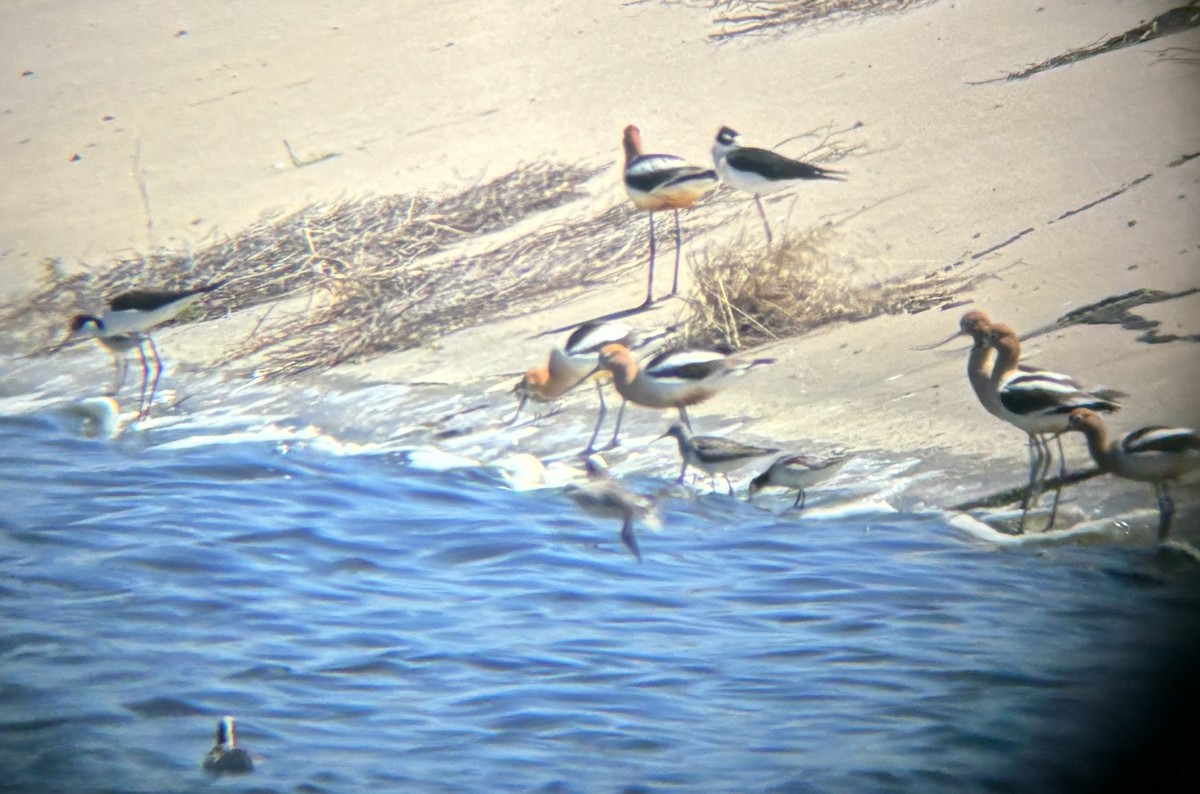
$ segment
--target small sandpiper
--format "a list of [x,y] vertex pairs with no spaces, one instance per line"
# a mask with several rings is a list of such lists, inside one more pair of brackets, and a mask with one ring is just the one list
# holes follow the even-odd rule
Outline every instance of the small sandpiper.
[[676,482],[683,483],[689,465],[699,468],[714,478],[718,473],[724,477],[731,496],[734,490],[728,474],[755,459],[778,453],[779,449],[758,447],[715,436],[694,436],[688,428],[680,422],[675,422],[660,438],[673,437],[677,442],[683,464]]
[[768,248],[772,243],[773,238],[760,196],[778,191],[791,186],[801,181],[824,180],[844,181],[845,177],[843,172],[795,160],[766,149],[742,146],[740,142],[740,133],[724,125],[718,132],[712,150],[715,167],[720,179],[733,188],[753,195],[765,229]]
[[234,727],[234,717],[224,715],[217,724],[215,745],[206,756],[203,763],[204,770],[214,774],[244,774],[253,771],[254,763],[248,752],[236,746]]
[[778,487],[798,490],[797,496],[792,508],[803,510],[806,499],[806,489],[830,479],[843,467],[851,457],[845,454],[837,454],[823,457],[810,455],[787,454],[774,461],[768,468],[751,481],[748,490],[748,501],[753,499],[756,493],[767,487]]
[[585,469],[589,481],[583,485],[570,484],[564,491],[565,495],[584,511],[596,517],[621,519],[620,539],[637,561],[642,563],[642,556],[634,532],[634,522],[639,520],[651,526],[657,526],[659,520],[653,500],[630,491],[611,476],[604,461],[600,456],[593,454],[585,457]]

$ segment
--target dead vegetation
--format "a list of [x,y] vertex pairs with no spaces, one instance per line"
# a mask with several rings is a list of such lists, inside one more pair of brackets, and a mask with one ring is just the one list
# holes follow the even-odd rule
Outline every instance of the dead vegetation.
[[[186,320],[213,318],[259,306],[256,322],[244,337],[222,340],[223,356],[212,364],[231,365],[235,372],[266,377],[297,375],[416,346],[425,346],[454,331],[534,311],[612,281],[630,270],[644,268],[648,226],[643,213],[624,200],[598,214],[543,223],[518,236],[497,237],[492,245],[460,246],[466,239],[495,232],[584,195],[582,184],[604,169],[539,163],[444,197],[389,195],[310,206],[289,214],[266,219],[188,255],[165,253],[119,259],[107,270],[64,275],[51,266],[42,289],[13,306],[0,307],[0,324],[46,331],[48,317],[65,319],[78,311],[97,311],[101,299],[134,287],[181,288],[225,278],[229,281]],[[852,258],[837,253],[834,229],[827,227],[785,240],[769,253],[754,237],[703,250],[693,261],[697,294],[684,333],[689,343],[745,347],[805,332],[828,322],[863,319],[883,313],[919,311],[945,301],[973,282],[945,272],[881,282],[870,279]],[[724,191],[685,218],[690,238],[727,221],[731,204],[745,201]],[[821,160],[839,160],[859,148],[844,141],[847,130],[825,128],[808,133]]]
[[670,6],[683,6],[707,8],[717,29],[707,36],[711,41],[722,42],[742,36],[780,35],[794,29],[825,22],[834,22],[871,16],[899,13],[921,5],[930,4],[935,0],[629,0],[625,5],[637,5],[654,2]]
[[719,28],[708,36],[713,41],[724,41],[747,35],[774,35],[818,22],[837,21],[861,17],[900,13],[934,0],[713,0],[708,4],[713,10],[714,22]]
[[324,302],[256,333],[224,358],[231,362],[261,353],[253,369],[261,376],[292,375],[433,342],[451,332],[498,319],[528,313],[615,278],[628,266],[641,266],[639,258],[626,255],[644,236],[629,231],[634,209],[622,204],[594,217],[578,221],[549,224],[481,254],[430,267],[421,264],[384,270],[353,267],[328,283]]
[[[1200,25],[1200,3],[1194,1],[1185,5],[1165,11],[1147,22],[1134,27],[1122,33],[1090,45],[1074,49],[1040,62],[1035,63],[1019,71],[1009,73],[1001,77],[971,83],[975,85],[1025,79],[1039,73],[1078,62],[1082,60],[1192,28]],[[1188,60],[1179,56],[1165,56],[1167,60]]]
[[978,278],[947,268],[880,281],[870,277],[851,255],[839,252],[836,227],[826,226],[789,237],[769,250],[742,239],[703,251],[695,261],[693,279],[695,292],[687,317],[682,321],[688,344],[745,349],[778,339],[800,335],[819,326],[838,321],[859,321],[883,314],[915,313],[954,301],[956,296],[973,286]]
[[356,269],[360,274],[394,270],[438,253],[467,237],[498,231],[534,213],[561,205],[584,195],[581,186],[601,169],[540,162],[445,197],[400,194],[311,205],[288,215],[263,219],[232,236],[205,246],[191,255],[169,252],[125,257],[97,272],[83,272],[52,281],[31,298],[29,308],[67,314],[70,310],[96,308],[97,299],[138,286],[175,289],[228,277],[237,286],[223,290],[219,308],[209,308],[203,318],[301,293],[323,276],[336,278]]
[[66,318],[79,311],[96,312],[102,299],[137,286],[175,289],[227,278],[230,282],[200,308],[197,320],[289,298],[301,298],[322,307],[273,325],[268,316],[226,360],[267,351],[266,373],[298,371],[331,365],[369,353],[410,345],[418,335],[445,332],[513,309],[503,302],[517,292],[586,286],[610,275],[622,248],[638,242],[626,223],[634,210],[621,207],[584,222],[548,226],[478,256],[437,263],[431,260],[467,238],[499,231],[535,214],[583,197],[582,184],[604,169],[539,162],[448,196],[390,195],[308,206],[288,215],[261,220],[233,236],[202,247],[193,254],[159,253],[122,258],[100,270],[62,274],[59,262],[48,262],[45,281],[39,290],[0,310],[0,321],[9,327],[31,326],[40,334],[46,317]]

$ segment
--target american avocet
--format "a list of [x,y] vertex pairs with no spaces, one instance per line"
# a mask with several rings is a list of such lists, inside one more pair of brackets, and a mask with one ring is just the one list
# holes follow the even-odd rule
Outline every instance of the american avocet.
[[[705,401],[723,389],[733,378],[743,375],[753,367],[773,363],[775,359],[763,358],[748,360],[737,359],[716,351],[706,350],[664,351],[641,367],[628,348],[619,344],[610,344],[601,349],[598,368],[612,372],[614,386],[625,401],[652,408],[677,408],[681,421],[690,428],[686,407]],[[610,446],[618,444],[620,424],[619,416]]]
[[206,771],[216,774],[243,774],[253,771],[254,765],[252,758],[244,749],[237,747],[234,729],[234,717],[224,715],[218,723],[216,731],[216,739],[214,747],[205,757],[203,767]]
[[1103,419],[1092,410],[1081,408],[1072,411],[1069,416],[1070,429],[1084,433],[1091,456],[1102,470],[1126,479],[1154,483],[1160,516],[1158,531],[1158,542],[1165,541],[1169,534],[1175,507],[1169,495],[1168,483],[1200,467],[1200,436],[1195,429],[1148,426],[1125,434],[1109,443]]
[[628,326],[617,322],[586,322],[573,330],[562,346],[556,346],[552,349],[546,365],[530,368],[512,390],[519,400],[516,419],[529,399],[541,402],[549,402],[557,399],[576,386],[596,370],[599,351],[606,344],[619,343],[631,348],[638,339],[638,335]]
[[715,436],[696,436],[680,422],[675,422],[660,438],[672,437],[676,440],[682,461],[682,466],[677,481],[683,483],[689,465],[699,468],[714,478],[718,473],[724,477],[731,496],[734,492],[728,473],[735,470],[758,458],[777,453],[779,449],[757,447]]
[[[968,356],[967,373],[970,385],[985,410],[997,417],[1001,417],[1001,409],[997,393],[992,382],[994,352],[987,335],[994,325],[986,313],[976,309],[966,312],[960,319],[960,331],[931,347],[936,347],[960,336],[968,336],[974,341]],[[1089,391],[1070,376],[1035,367],[1019,362],[1018,367],[1021,373],[1038,375],[1043,378],[1053,380],[1081,391]],[[1112,389],[1096,389],[1091,392],[1103,399],[1115,401],[1128,395]]]
[[[162,370],[162,360],[149,332],[153,328],[175,318],[206,294],[222,286],[225,280],[214,283],[182,291],[133,290],[118,295],[111,299],[100,316],[85,314],[76,315],[69,323],[67,336],[58,347],[81,339],[96,338],[114,357],[136,347],[142,364],[143,376],[139,405],[138,420],[148,417]],[[148,344],[153,357],[155,373],[152,385],[149,379],[149,362],[145,348]],[[118,385],[124,381],[123,369]]]
[[[916,348],[926,350],[939,347],[961,336],[968,336],[974,341],[968,355],[967,370],[968,381],[981,405],[994,416],[1005,420],[1005,413],[1000,403],[998,392],[992,381],[994,351],[989,341],[988,335],[994,324],[984,311],[976,309],[966,312],[960,319],[959,330],[937,343]],[[1030,470],[1030,485],[1026,491],[1022,506],[1024,510],[1028,510],[1032,496],[1035,474],[1049,465],[1049,452],[1042,438],[1033,434],[1028,434],[1028,443]],[[1044,379],[1055,381],[1067,387],[1086,392],[1085,388],[1070,376],[1018,363],[1018,368],[1022,374],[1036,375]],[[1124,393],[1109,389],[1099,389],[1094,392],[1095,396],[1114,402],[1126,396]]]
[[641,563],[642,557],[634,532],[634,521],[641,520],[651,525],[656,525],[658,520],[655,504],[651,499],[632,492],[611,477],[602,458],[596,455],[588,455],[585,459],[585,468],[589,481],[583,485],[568,485],[564,492],[576,505],[589,514],[604,518],[618,518],[622,520],[620,539],[637,561]]
[[717,185],[718,179],[715,171],[688,164],[683,158],[673,155],[644,153],[639,127],[630,124],[624,129],[623,142],[625,154],[624,183],[627,194],[636,207],[648,212],[650,232],[649,276],[644,308],[653,302],[653,283],[656,248],[654,222],[654,212],[668,209],[674,211],[675,229],[675,268],[671,296],[677,294],[681,251],[681,233],[679,210],[693,206],[703,195]]
[[[1117,411],[1120,407],[1117,402],[1085,390],[1072,377],[1044,370],[1022,371],[1019,367],[1021,349],[1018,334],[1010,326],[993,323],[983,336],[997,354],[991,377],[991,383],[998,405],[999,417],[1025,431],[1034,450],[1034,461],[1031,467],[1029,492],[1019,528],[1023,531],[1026,513],[1038,485],[1047,475],[1052,458],[1046,436],[1054,436],[1059,450],[1060,478],[1065,474],[1065,461],[1060,436],[1069,429],[1068,417],[1072,410],[1082,408],[1105,412]],[[1061,485],[1056,493],[1047,528],[1053,528]]]
[[996,390],[992,386],[993,352],[986,335],[993,325],[990,319],[982,310],[973,310],[964,314],[960,321],[960,331],[954,336],[963,335],[969,336],[973,343],[968,356],[967,373],[970,385],[981,405],[993,416],[1001,417],[1001,408]]
[[778,487],[798,490],[797,497],[792,507],[803,509],[806,499],[806,489],[825,481],[841,470],[850,457],[844,454],[821,456],[787,454],[774,461],[769,467],[750,482],[748,492],[748,502],[758,492],[767,487]]
[[752,194],[764,225],[768,248],[772,243],[772,234],[760,197],[788,187],[800,181],[823,179],[845,181],[843,172],[791,159],[771,150],[742,146],[740,142],[740,133],[724,125],[718,132],[712,150],[716,170],[721,180],[738,190]]

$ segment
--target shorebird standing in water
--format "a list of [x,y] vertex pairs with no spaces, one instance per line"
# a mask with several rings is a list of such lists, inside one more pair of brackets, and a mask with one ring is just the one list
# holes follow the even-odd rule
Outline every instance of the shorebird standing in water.
[[[614,386],[625,401],[652,408],[677,408],[681,422],[690,429],[690,422],[686,408],[708,399],[727,386],[729,381],[757,366],[773,363],[773,358],[742,360],[712,350],[679,350],[660,353],[641,366],[634,355],[622,344],[609,344],[600,351],[598,369],[607,369],[612,373]],[[620,415],[609,446],[614,448],[619,443]],[[598,421],[593,440],[599,427]]]
[[780,452],[775,448],[763,448],[748,445],[717,436],[694,436],[691,430],[679,422],[675,422],[660,438],[672,437],[676,440],[682,461],[682,466],[677,481],[683,483],[689,465],[699,468],[715,480],[716,474],[721,474],[727,483],[729,494],[733,496],[734,490],[728,474],[755,459]]
[[845,181],[842,172],[795,160],[766,149],[742,146],[740,142],[740,133],[724,125],[718,132],[712,150],[716,170],[721,180],[735,189],[752,194],[764,226],[768,248],[772,245],[773,238],[760,196],[781,190],[802,181],[823,179],[828,180]]
[[[574,329],[562,347],[556,346],[552,349],[546,365],[529,368],[512,391],[519,401],[513,423],[519,418],[521,410],[528,401],[549,402],[557,399],[597,372],[598,354],[608,344],[619,344],[629,349],[643,349],[659,343],[673,332],[674,327],[648,332],[636,331],[621,323],[597,321],[588,321]],[[591,451],[607,411],[601,379],[597,376],[596,387],[599,404],[599,417],[586,451]],[[624,408],[622,403],[617,422],[619,427]]]
[[602,458],[597,455],[588,455],[585,459],[585,468],[589,481],[584,485],[569,485],[564,492],[578,507],[592,515],[607,518],[618,518],[622,520],[620,536],[623,543],[638,562],[642,562],[642,556],[634,534],[634,522],[639,519],[652,526],[657,526],[659,520],[654,503],[651,499],[629,491],[610,475]]
[[[142,382],[137,420],[148,418],[162,370],[162,360],[148,331],[153,328],[175,318],[203,296],[225,284],[224,280],[182,291],[133,290],[117,295],[109,301],[101,315],[78,314],[69,322],[67,337],[55,349],[77,340],[95,338],[113,355],[115,364],[118,355],[137,348],[142,366]],[[153,357],[155,373],[151,384],[149,373],[150,366],[146,351],[147,344]],[[123,367],[118,382],[118,390],[125,379]]]
[[1195,429],[1148,426],[1128,433],[1109,443],[1103,419],[1093,411],[1085,408],[1077,408],[1069,414],[1069,428],[1085,435],[1091,456],[1102,470],[1122,478],[1154,483],[1160,516],[1158,538],[1160,543],[1168,538],[1175,507],[1169,495],[1168,483],[1200,467],[1200,436]]
[[206,756],[203,763],[204,770],[214,774],[244,774],[253,771],[254,765],[253,760],[247,751],[236,746],[236,739],[234,731],[234,717],[225,715],[218,723],[216,731],[215,745]]
[[1120,408],[1118,403],[1099,394],[1086,391],[1070,376],[1044,370],[1022,371],[1019,366],[1021,350],[1019,337],[1013,328],[1002,324],[992,324],[984,334],[987,344],[996,350],[996,360],[992,370],[991,383],[999,411],[996,415],[1027,433],[1035,455],[1030,474],[1029,491],[1018,529],[1023,532],[1027,512],[1048,472],[1052,457],[1046,436],[1054,437],[1058,447],[1060,462],[1060,480],[1046,529],[1053,529],[1065,468],[1061,435],[1069,429],[1068,416],[1076,408],[1086,408],[1094,411],[1113,412]]
[[[967,376],[972,389],[983,408],[992,415],[1008,422],[1009,415],[1001,404],[998,390],[993,382],[993,367],[994,351],[989,339],[996,325],[984,311],[974,308],[961,316],[958,331],[936,343],[915,348],[921,350],[931,350],[962,336],[970,337],[973,343],[968,355]],[[1028,433],[1030,481],[1022,503],[1023,511],[1028,511],[1033,500],[1035,480],[1039,476],[1044,479],[1051,461],[1047,440],[1039,434]],[[1089,390],[1068,375],[1034,367],[1019,362],[1019,346],[1017,352],[1017,369],[1021,376],[1031,376],[1020,384],[1027,386],[1038,383],[1049,386],[1055,383],[1064,395],[1075,392],[1087,394]],[[1118,400],[1128,395],[1112,389],[1097,389],[1089,393],[1115,407],[1106,410],[1114,410]]]
[[[513,419],[515,423],[527,401],[550,402],[561,397],[595,372],[599,352],[606,344],[619,343],[631,348],[639,338],[631,328],[621,323],[592,321],[582,324],[572,331],[564,345],[552,348],[547,365],[529,368],[511,392],[518,398],[518,407]],[[604,400],[599,381],[596,383],[603,411]]]
[[792,508],[803,510],[806,498],[806,489],[825,481],[838,472],[849,459],[848,455],[840,454],[824,457],[787,454],[774,461],[768,469],[754,478],[748,488],[748,502],[758,492],[767,487],[778,487],[798,490],[797,496]]
[[641,307],[649,307],[653,302],[653,286],[656,249],[654,219],[654,212],[669,209],[673,211],[675,223],[675,267],[671,295],[677,294],[682,240],[679,210],[693,206],[706,193],[718,184],[716,171],[688,164],[683,158],[674,155],[645,153],[638,127],[629,124],[624,130],[623,143],[625,153],[624,184],[629,197],[636,207],[648,212],[650,231],[649,273],[646,298]]

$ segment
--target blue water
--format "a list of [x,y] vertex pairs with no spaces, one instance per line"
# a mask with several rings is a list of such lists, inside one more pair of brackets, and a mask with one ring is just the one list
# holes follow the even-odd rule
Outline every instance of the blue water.
[[[580,513],[558,488],[515,491],[493,467],[423,470],[398,451],[351,454],[324,439],[194,439],[196,428],[151,425],[113,440],[83,438],[58,421],[12,416],[0,420],[0,789],[7,791],[185,792],[219,786],[258,792],[960,791],[1061,789],[1082,780],[1128,744],[1138,707],[1162,685],[1161,662],[1184,649],[1200,627],[1200,566],[1150,548],[1101,545],[1001,549],[964,534],[942,518],[872,508],[800,519],[780,511],[790,496],[754,506],[719,495],[665,491],[661,531],[639,530],[644,565],[623,550],[613,522]],[[251,776],[213,780],[199,768],[220,714],[237,716],[242,744],[261,760]],[[656,491],[675,473],[673,462],[658,475],[629,477],[636,491]]]

